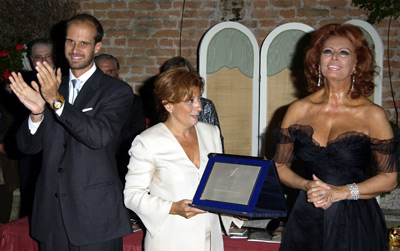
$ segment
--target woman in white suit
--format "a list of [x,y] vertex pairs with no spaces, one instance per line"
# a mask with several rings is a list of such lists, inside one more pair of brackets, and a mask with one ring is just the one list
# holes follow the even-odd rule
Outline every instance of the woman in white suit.
[[126,184],[124,192],[126,206],[137,214],[145,225],[147,232],[145,236],[144,246],[146,251],[172,250],[176,251],[197,250],[201,251],[210,250],[223,251],[222,233],[218,215],[193,208],[188,206],[194,195],[207,163],[209,152],[222,153],[220,134],[218,127],[203,123],[198,121],[199,114],[202,109],[200,99],[204,85],[198,73],[189,71],[183,68],[175,68],[162,73],[155,82],[155,94],[157,103],[159,107],[162,122],[148,129],[136,137],[129,152],[131,157],[126,178]]

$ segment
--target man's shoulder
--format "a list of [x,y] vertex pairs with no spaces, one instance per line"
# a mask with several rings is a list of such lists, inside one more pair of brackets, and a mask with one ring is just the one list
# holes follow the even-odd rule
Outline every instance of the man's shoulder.
[[117,87],[129,89],[133,92],[133,91],[129,84],[126,82],[122,80],[118,79],[114,77],[109,76],[103,73],[100,79],[101,84],[108,85],[111,87],[115,88]]
[[113,91],[118,90],[128,91],[128,90],[133,93],[132,89],[129,85],[129,84],[122,80],[109,76],[105,74],[99,69],[97,69],[87,81],[88,81],[88,83],[93,81],[93,84],[99,88],[107,90],[115,90]]

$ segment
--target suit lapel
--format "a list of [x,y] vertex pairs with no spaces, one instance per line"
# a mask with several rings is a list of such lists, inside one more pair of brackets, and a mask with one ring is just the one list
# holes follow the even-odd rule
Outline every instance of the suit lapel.
[[81,89],[76,99],[75,100],[73,105],[80,109],[86,108],[84,107],[87,103],[91,96],[93,96],[93,92],[99,88],[101,78],[103,73],[97,68],[95,72],[92,75],[85,83]]

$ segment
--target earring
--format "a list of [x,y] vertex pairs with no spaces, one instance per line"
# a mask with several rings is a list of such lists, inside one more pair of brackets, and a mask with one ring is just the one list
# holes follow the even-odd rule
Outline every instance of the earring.
[[354,89],[355,81],[355,73],[357,72],[355,72],[351,74],[352,76],[352,80],[351,91],[355,90]]
[[320,87],[321,85],[321,80],[322,76],[320,66],[319,68],[319,77],[317,86]]

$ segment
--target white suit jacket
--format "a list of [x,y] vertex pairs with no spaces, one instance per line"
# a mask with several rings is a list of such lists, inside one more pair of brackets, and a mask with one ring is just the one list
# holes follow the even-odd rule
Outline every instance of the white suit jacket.
[[145,225],[147,232],[145,239],[145,251],[152,251],[169,250],[178,251],[197,250],[201,251],[208,250],[205,246],[205,234],[207,228],[211,233],[211,250],[222,251],[223,247],[222,234],[218,215],[211,213],[199,214],[189,219],[176,215],[169,214],[172,203],[185,199],[193,199],[196,190],[208,161],[208,154],[212,152],[220,153],[222,149],[219,129],[215,126],[200,122],[195,127],[197,134],[200,152],[200,165],[199,169],[192,163],[177,140],[164,124],[160,123],[148,129],[136,137],[129,151],[130,159],[124,192],[124,201],[126,206],[137,214]]

